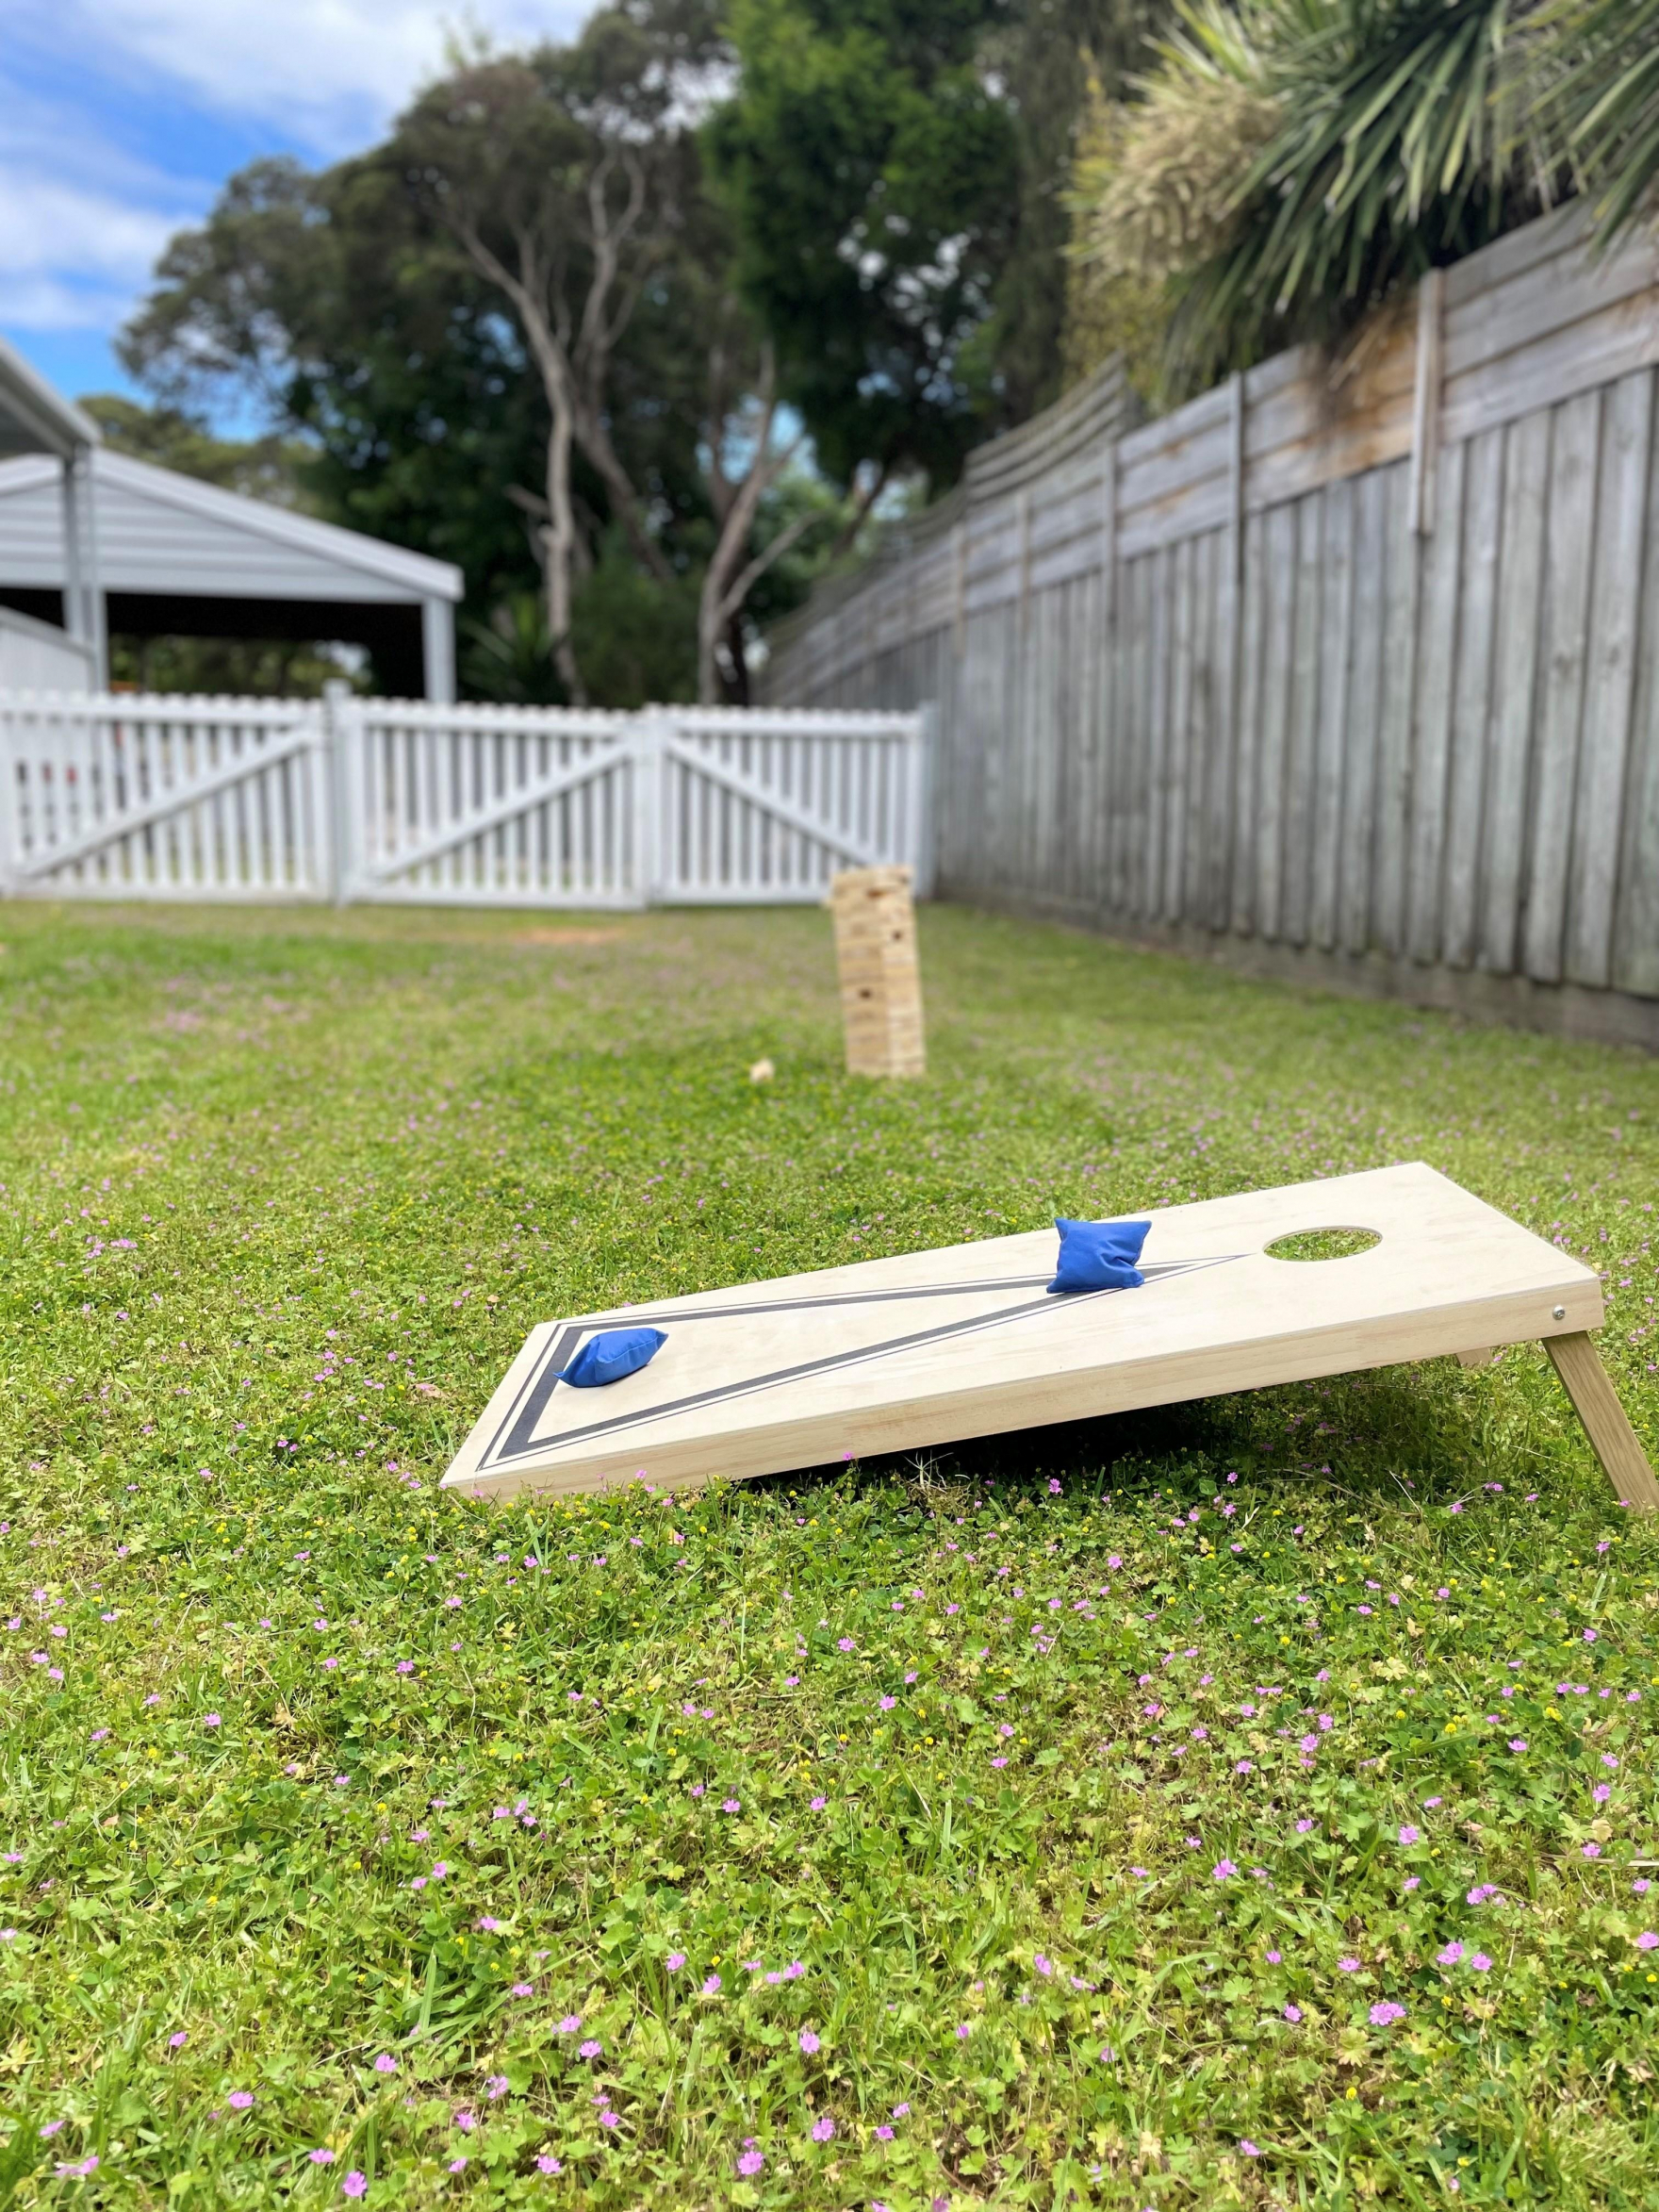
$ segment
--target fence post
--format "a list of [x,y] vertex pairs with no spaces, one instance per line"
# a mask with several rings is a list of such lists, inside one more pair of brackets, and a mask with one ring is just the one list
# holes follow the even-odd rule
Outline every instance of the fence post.
[[20,871],[21,839],[18,817],[17,761],[13,738],[14,716],[6,706],[0,704],[0,898],[13,896]]
[[320,714],[320,828],[321,832],[321,876],[325,896],[337,907],[350,901],[355,855],[351,820],[352,793],[358,777],[353,774],[353,738],[355,723],[352,688],[344,679],[335,678],[324,683]]
[[665,766],[664,743],[673,727],[664,709],[651,704],[633,717],[629,740],[630,770],[632,787],[635,886],[638,905],[645,908],[656,902],[663,895],[666,871],[663,845],[662,798]]
[[1420,280],[1418,302],[1418,333],[1414,395],[1410,487],[1410,529],[1415,536],[1433,535],[1437,480],[1444,360],[1444,270],[1436,268]]
[[914,716],[914,731],[907,745],[910,769],[908,797],[910,813],[913,896],[919,900],[933,896],[937,850],[935,799],[939,785],[937,758],[941,724],[938,702],[927,702]]

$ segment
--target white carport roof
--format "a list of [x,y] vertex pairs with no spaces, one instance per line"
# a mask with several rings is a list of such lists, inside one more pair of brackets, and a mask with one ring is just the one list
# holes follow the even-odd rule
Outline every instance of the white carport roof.
[[80,410],[57,394],[4,338],[0,336],[0,457],[20,454],[48,454],[61,459],[69,457],[77,446],[96,446],[101,438],[97,426]]
[[[88,508],[86,540],[95,545],[95,583],[83,583],[95,596],[98,616],[81,628],[101,637],[106,628],[129,634],[350,639],[368,646],[390,688],[446,702],[454,697],[454,604],[464,595],[463,572],[455,566],[98,447],[81,446],[75,482]],[[66,543],[63,462],[38,450],[0,461],[0,601],[52,621],[73,601],[74,565]]]
[[[419,604],[430,599],[459,602],[464,586],[459,568],[360,534],[259,502],[101,447],[91,464],[100,585],[109,593]],[[0,587],[59,588],[65,579],[57,470],[43,456],[27,455],[0,463]]]

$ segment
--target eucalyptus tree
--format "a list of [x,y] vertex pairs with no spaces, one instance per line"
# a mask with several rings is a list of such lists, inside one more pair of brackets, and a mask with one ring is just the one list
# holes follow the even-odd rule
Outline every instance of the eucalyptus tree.
[[577,445],[595,471],[634,557],[662,584],[674,572],[611,433],[612,367],[648,283],[671,253],[688,193],[696,189],[695,148],[671,120],[680,87],[648,31],[616,9],[593,19],[576,44],[461,66],[427,91],[402,118],[382,158],[510,308],[539,376],[549,419],[542,492],[548,629],[560,675],[571,700],[582,702],[586,691],[571,636],[572,592],[583,550],[573,500],[572,459]]

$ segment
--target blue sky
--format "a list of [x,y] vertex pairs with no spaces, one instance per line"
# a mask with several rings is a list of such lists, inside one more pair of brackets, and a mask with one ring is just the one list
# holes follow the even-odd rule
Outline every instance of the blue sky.
[[68,396],[127,388],[110,346],[172,232],[201,218],[229,173],[259,154],[285,151],[320,163],[370,143],[414,89],[438,67],[452,31],[483,29],[501,45],[569,33],[587,9],[583,0],[486,0],[462,10],[414,0],[0,0],[0,330]]

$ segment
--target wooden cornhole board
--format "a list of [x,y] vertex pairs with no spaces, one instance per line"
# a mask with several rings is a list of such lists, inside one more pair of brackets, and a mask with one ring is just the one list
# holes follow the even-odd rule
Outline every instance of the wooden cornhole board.
[[[642,1304],[537,1326],[444,1478],[444,1485],[488,1496],[592,1491],[643,1475],[662,1489],[680,1489],[1112,1412],[1542,1339],[1621,1500],[1659,1508],[1659,1488],[1586,1333],[1603,1321],[1600,1280],[1590,1270],[1422,1164],[1415,1164],[1149,1212],[1141,1289],[1048,1296],[1058,1243],[1052,1229]],[[608,1388],[581,1390],[554,1380],[590,1333],[636,1323],[668,1334],[651,1365]],[[1369,1229],[1382,1241],[1351,1257],[1304,1263],[1271,1257],[1263,1247],[1291,1233],[1336,1228]]]

